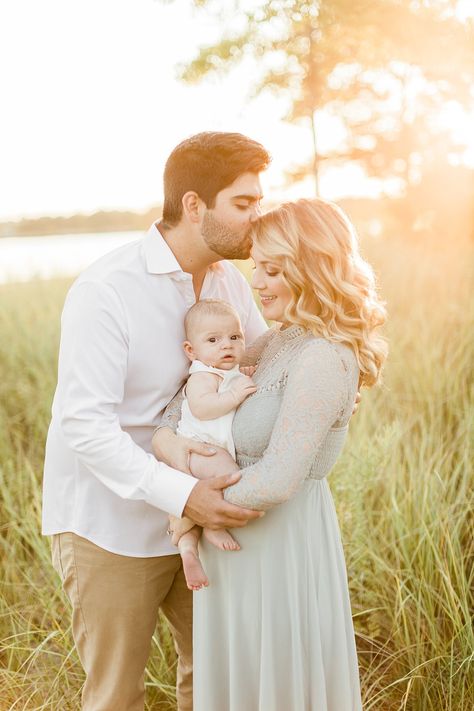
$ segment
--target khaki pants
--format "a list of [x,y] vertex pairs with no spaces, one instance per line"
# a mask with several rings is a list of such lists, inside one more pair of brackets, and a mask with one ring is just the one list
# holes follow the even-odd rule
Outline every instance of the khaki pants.
[[160,606],[170,625],[178,654],[177,693],[179,711],[192,711],[192,593],[187,589],[179,555],[148,558],[134,558],[111,553],[72,533],[63,533],[52,536],[53,564],[61,577],[64,589],[72,605],[72,628],[75,645],[86,674],[82,698],[83,711],[144,711],[144,673]]

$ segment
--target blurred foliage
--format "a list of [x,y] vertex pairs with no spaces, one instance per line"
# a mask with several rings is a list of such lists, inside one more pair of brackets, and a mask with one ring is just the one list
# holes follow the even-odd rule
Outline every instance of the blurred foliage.
[[[461,161],[465,146],[454,144],[450,134],[438,119],[448,104],[467,111],[473,110],[474,52],[474,23],[456,17],[456,0],[300,0],[269,0],[249,3],[245,0],[217,3],[213,0],[201,0],[193,4],[198,11],[205,10],[224,28],[222,38],[210,46],[203,46],[194,60],[182,69],[181,76],[186,82],[198,82],[209,73],[226,71],[243,60],[253,59],[256,63],[254,93],[270,90],[288,98],[290,105],[287,120],[308,124],[313,134],[313,160],[311,165],[297,166],[288,176],[295,181],[313,172],[317,185],[321,164],[354,161],[363,165],[369,176],[398,178],[399,194],[407,194],[442,166]],[[322,154],[318,137],[318,112],[323,110],[343,125],[345,137],[336,150]]]

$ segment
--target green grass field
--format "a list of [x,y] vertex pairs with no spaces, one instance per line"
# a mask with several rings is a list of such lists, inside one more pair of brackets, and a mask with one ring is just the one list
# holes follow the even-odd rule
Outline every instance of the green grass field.
[[[425,245],[372,242],[363,250],[376,268],[390,317],[386,332],[392,348],[382,387],[363,393],[362,405],[352,422],[349,442],[330,479],[339,516],[346,555],[366,711],[470,711],[474,708],[473,635],[473,482],[472,473],[473,397],[472,366],[474,362],[471,254],[467,247],[431,248]],[[2,564],[0,580],[0,710],[78,710],[83,675],[72,645],[68,607],[50,563],[49,542],[40,536],[41,479],[43,450],[55,382],[60,313],[68,282],[37,282],[0,287],[0,553]],[[156,634],[146,679],[148,687],[147,709],[173,710],[175,661],[168,631],[163,624]]]

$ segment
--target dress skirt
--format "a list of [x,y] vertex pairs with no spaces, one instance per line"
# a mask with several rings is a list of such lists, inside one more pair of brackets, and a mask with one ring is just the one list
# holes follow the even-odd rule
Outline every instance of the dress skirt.
[[200,545],[202,560],[210,582],[209,587],[194,593],[194,711],[361,711],[361,703],[358,668],[345,564],[338,523],[327,480],[306,480],[296,495],[287,502],[267,511],[265,517],[232,532],[241,545],[240,552],[220,551],[203,539]]

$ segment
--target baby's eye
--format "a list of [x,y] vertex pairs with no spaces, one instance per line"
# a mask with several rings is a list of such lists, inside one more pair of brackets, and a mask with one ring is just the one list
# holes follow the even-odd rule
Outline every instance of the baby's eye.
[[241,338],[240,334],[235,334],[231,336],[231,340],[237,340]]
[[209,342],[214,343],[216,342],[216,338],[214,337],[210,337],[208,340]]

